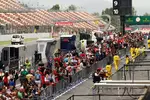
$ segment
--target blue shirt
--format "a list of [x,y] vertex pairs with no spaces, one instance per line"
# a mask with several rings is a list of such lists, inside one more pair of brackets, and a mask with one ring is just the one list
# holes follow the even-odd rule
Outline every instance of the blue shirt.
[[10,81],[9,84],[9,86],[15,86],[15,85],[14,81]]
[[64,62],[68,62],[68,58],[64,58]]

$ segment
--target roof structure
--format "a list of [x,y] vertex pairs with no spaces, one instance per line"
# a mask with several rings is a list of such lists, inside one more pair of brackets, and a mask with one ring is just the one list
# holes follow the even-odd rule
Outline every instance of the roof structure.
[[[104,26],[104,22],[103,24],[99,19],[92,15],[86,12],[49,12],[45,10],[36,10],[28,11],[28,9],[24,7],[16,0],[0,0],[0,10],[1,12],[4,11],[3,13],[0,13],[0,24],[3,25],[11,25],[16,27],[21,26],[19,27],[26,26],[46,26],[55,25],[56,22],[60,22],[65,21],[71,22],[74,24],[66,27],[76,28],[80,28],[93,29],[98,29],[99,26]],[[99,22],[98,25],[94,22],[97,21]],[[10,13],[9,11],[15,11]],[[22,11],[24,12],[19,12]]]

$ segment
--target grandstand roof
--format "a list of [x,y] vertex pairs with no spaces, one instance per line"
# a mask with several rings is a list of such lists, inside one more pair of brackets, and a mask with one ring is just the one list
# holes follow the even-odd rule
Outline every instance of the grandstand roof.
[[0,8],[1,12],[5,12],[8,11],[6,12],[11,11],[16,11],[14,12],[19,11],[23,11],[28,10],[26,8],[20,5],[17,1],[18,0],[0,0]]
[[[0,17],[0,24],[3,25],[8,24],[14,26],[42,26],[55,25],[56,22],[66,21],[74,23],[73,24],[73,26],[66,26],[68,27],[83,28],[92,29],[96,29],[99,27],[93,22],[97,20],[100,20],[95,17],[91,15],[86,12],[49,12],[45,10],[40,10],[28,11],[28,9],[24,7],[17,2],[17,0],[0,0],[0,12],[1,10]],[[104,24],[99,21],[99,24]]]
[[45,10],[38,10],[33,12],[29,12],[23,13],[25,12],[15,13],[0,13],[0,20],[1,20],[0,22],[4,24],[4,23],[6,24],[10,24],[14,26],[32,26],[39,25],[37,26],[48,25],[55,25],[56,22],[66,21],[70,21],[74,23],[73,26],[77,28],[83,28],[96,29],[98,27],[94,22],[94,20],[98,20],[99,19],[95,18],[91,15],[87,13],[83,12],[48,12]]

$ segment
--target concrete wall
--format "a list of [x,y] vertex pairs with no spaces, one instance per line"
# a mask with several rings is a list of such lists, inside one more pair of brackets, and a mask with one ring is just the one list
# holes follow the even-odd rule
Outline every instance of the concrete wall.
[[137,100],[150,100],[150,87],[148,87],[148,89],[147,87],[143,93],[144,94],[146,94],[142,96]]
[[[21,34],[25,37],[23,38],[36,38],[49,37],[50,35],[50,33],[30,33],[26,34]],[[7,41],[11,40],[12,34],[10,35],[0,35],[0,41]]]

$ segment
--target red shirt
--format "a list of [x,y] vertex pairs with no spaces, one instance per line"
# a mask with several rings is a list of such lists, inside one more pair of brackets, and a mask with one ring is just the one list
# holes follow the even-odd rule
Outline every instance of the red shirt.
[[86,54],[82,53],[81,55],[80,53],[80,57],[84,58],[85,56],[86,58]]
[[59,62],[60,64],[61,60],[60,57],[58,57],[54,58],[54,60],[55,62]]
[[41,78],[42,84],[45,84],[45,76],[43,75],[41,75]]

